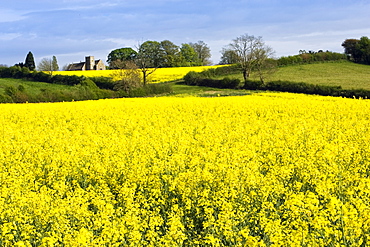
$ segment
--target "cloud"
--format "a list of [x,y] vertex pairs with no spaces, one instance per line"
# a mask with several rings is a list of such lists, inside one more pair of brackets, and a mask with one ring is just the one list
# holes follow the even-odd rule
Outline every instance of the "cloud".
[[5,41],[10,41],[15,39],[21,36],[21,34],[19,33],[0,33],[0,40]]
[[24,16],[25,12],[19,12],[14,10],[8,9],[0,9],[0,23],[5,23],[18,21],[22,20],[26,18],[26,16]]

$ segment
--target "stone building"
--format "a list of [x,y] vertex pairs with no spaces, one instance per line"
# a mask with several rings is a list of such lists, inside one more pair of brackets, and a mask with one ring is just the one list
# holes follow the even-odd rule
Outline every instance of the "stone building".
[[86,57],[85,58],[85,62],[75,63],[70,64],[68,65],[66,70],[69,71],[76,71],[95,70],[104,70],[106,69],[105,65],[101,59],[97,60],[94,59],[94,56],[88,56]]

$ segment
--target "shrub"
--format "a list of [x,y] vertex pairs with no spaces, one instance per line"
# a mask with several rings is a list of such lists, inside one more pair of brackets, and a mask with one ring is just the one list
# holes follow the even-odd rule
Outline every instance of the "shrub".
[[114,88],[115,83],[113,82],[112,78],[108,77],[92,77],[90,78],[99,88],[104,89],[108,89],[113,90]]
[[50,83],[51,81],[51,75],[47,74],[43,72],[33,72],[32,75],[32,79],[35,81]]
[[253,90],[263,89],[260,87],[262,86],[262,82],[258,81],[254,81],[248,80],[244,83],[244,89]]
[[96,90],[100,88],[89,78],[85,78],[81,83],[81,85],[89,88],[93,90]]
[[184,77],[185,78],[183,78],[186,85],[198,85],[199,80],[203,77],[200,75],[201,74],[193,71],[191,71],[187,73]]

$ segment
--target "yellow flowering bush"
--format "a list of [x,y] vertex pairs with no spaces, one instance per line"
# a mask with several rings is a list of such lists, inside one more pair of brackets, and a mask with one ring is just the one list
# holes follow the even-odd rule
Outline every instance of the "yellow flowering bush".
[[[165,82],[177,80],[181,79],[190,71],[200,72],[211,68],[215,68],[220,67],[225,65],[217,65],[215,66],[206,66],[184,67],[180,67],[160,68],[156,69],[154,73],[149,77],[150,82],[155,83]],[[53,74],[68,75],[73,75],[91,77],[112,77],[116,70],[91,70],[87,71],[57,71]]]
[[0,104],[0,246],[263,246],[365,246],[370,236],[370,120],[370,101],[279,93],[266,93],[246,96],[203,98],[190,97],[180,98],[175,97],[116,99],[80,102],[33,104]]

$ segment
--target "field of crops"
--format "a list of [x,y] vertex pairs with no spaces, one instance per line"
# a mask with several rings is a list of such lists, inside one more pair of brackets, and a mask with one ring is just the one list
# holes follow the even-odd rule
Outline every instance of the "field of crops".
[[31,104],[6,104],[0,105],[0,221],[0,246],[250,246],[364,246],[370,237],[370,101],[277,93],[245,96],[204,98],[189,97],[179,98],[173,97],[122,99],[61,103]]
[[[199,66],[195,67],[178,67],[164,68],[160,68],[156,69],[154,73],[148,77],[151,83],[155,83],[172,81],[181,79],[190,71],[200,72],[210,68],[216,68],[220,66]],[[54,72],[55,74],[68,75],[72,75],[92,77],[101,77],[99,76],[107,77],[111,77],[115,70],[100,70],[96,71],[60,71]]]

